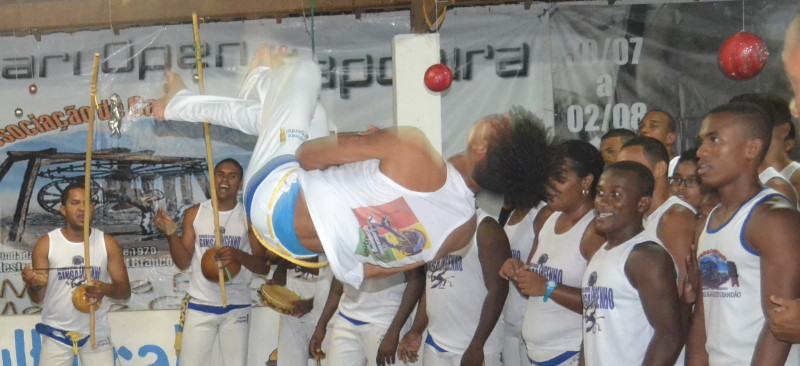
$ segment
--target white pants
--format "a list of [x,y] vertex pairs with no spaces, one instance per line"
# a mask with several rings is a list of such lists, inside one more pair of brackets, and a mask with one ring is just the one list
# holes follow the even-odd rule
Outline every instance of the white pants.
[[309,353],[309,346],[310,340],[315,328],[314,323],[300,321],[300,319],[287,315],[280,315],[278,339],[278,357],[277,366],[306,366],[311,365],[315,366],[316,362],[311,359]]
[[527,349],[519,329],[513,329],[507,322],[505,325],[506,332],[504,336],[502,354],[503,366],[512,366],[531,365],[527,357]]
[[[462,358],[462,354],[460,354],[449,352],[440,352],[430,345],[425,343],[424,345],[423,357],[425,366],[459,366]],[[484,366],[503,366],[503,362],[501,360],[501,352],[497,352],[495,353],[484,353]]]
[[250,328],[251,308],[234,309],[224,314],[213,314],[190,309],[187,309],[183,333],[179,365],[186,366],[210,365],[212,352],[215,342],[219,347],[221,364],[227,366],[246,366],[247,360],[249,332]]
[[356,325],[338,314],[334,314],[334,321],[330,336],[329,352],[327,354],[327,358],[332,364],[339,365],[350,365],[354,366],[365,365],[375,366],[378,348],[387,328],[383,326],[371,324]]
[[300,60],[275,69],[271,69],[263,66],[255,68],[247,77],[238,98],[211,96],[193,96],[182,90],[172,98],[165,111],[165,118],[169,120],[192,122],[206,122],[239,130],[245,133],[258,136],[251,159],[245,172],[243,187],[247,187],[248,182],[254,172],[279,155],[294,154],[297,148],[309,138],[328,136],[328,124],[324,109],[318,99],[321,83],[321,73],[318,65],[312,61]]
[[[38,366],[72,366],[75,357],[72,346],[67,345],[42,334],[41,338],[42,342],[41,352],[39,358]],[[93,350],[88,340],[79,350],[79,358],[81,366],[106,366],[115,365],[115,354],[113,345],[109,337],[97,339],[97,348]]]

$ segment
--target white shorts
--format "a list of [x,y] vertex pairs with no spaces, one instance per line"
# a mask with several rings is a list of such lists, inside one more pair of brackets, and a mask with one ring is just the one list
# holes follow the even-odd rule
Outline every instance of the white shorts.
[[[427,343],[424,346],[423,358],[425,366],[460,366],[462,354],[460,354],[449,352],[442,352]],[[484,354],[484,366],[503,366],[500,352]]]
[[246,366],[247,360],[249,335],[251,316],[251,307],[233,309],[223,314],[214,314],[187,308],[182,338],[180,365],[191,366],[210,365],[213,346],[218,344],[220,352],[221,364],[227,366]]
[[[41,351],[39,358],[39,366],[72,366],[75,355],[72,347],[63,343],[53,339],[48,336],[42,335],[41,338],[42,342]],[[79,348],[78,355],[81,366],[102,366],[117,365],[114,348],[110,338],[106,337],[101,339],[97,339],[97,348],[93,350],[88,340],[83,346]]]

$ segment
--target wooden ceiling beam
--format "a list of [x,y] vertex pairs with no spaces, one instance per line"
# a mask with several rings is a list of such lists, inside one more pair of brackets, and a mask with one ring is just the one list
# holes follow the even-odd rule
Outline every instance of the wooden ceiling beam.
[[[45,34],[57,32],[73,32],[85,30],[112,29],[116,31],[127,27],[187,23],[191,22],[191,13],[195,12],[206,21],[226,21],[242,19],[274,18],[278,19],[295,16],[309,16],[311,0],[298,1],[294,0],[0,0],[0,35],[15,34],[19,36],[31,34]],[[316,0],[316,14],[361,14],[367,12],[405,10],[411,9],[413,3],[419,9],[423,8],[423,0]],[[525,3],[527,0],[451,0],[450,6],[482,6],[512,3]],[[426,8],[434,8],[434,0],[424,0]],[[420,23],[422,14],[418,14],[411,20]],[[415,32],[421,32],[421,25],[411,26]],[[560,0],[551,0],[547,2],[556,2]]]

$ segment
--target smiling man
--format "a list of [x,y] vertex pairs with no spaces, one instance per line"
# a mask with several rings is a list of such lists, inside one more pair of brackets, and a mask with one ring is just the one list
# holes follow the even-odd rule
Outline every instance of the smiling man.
[[772,127],[762,109],[750,103],[730,103],[713,109],[702,122],[699,134],[701,144],[698,150],[698,173],[705,184],[719,193],[720,203],[709,216],[698,240],[697,259],[702,287],[698,293],[689,339],[689,365],[709,364],[714,365],[795,365],[800,363],[800,359],[787,360],[791,344],[779,340],[769,329],[764,314],[776,307],[770,303],[769,295],[773,294],[788,298],[797,298],[800,294],[800,216],[786,198],[770,188],[763,188],[758,180],[758,168],[769,146]]
[[596,229],[605,235],[607,241],[592,257],[587,266],[582,283],[584,326],[583,358],[586,365],[674,365],[684,341],[684,322],[676,284],[677,274],[675,263],[669,253],[654,236],[643,230],[642,217],[648,209],[653,191],[654,181],[648,168],[636,162],[624,161],[609,165],[600,178],[595,199]]

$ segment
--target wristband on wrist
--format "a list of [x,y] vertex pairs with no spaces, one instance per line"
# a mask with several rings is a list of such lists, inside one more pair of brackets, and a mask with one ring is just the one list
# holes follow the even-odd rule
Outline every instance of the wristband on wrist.
[[544,295],[543,296],[543,302],[547,302],[555,289],[558,287],[558,283],[552,280],[548,280],[546,283],[546,290]]

